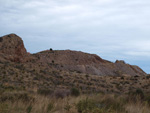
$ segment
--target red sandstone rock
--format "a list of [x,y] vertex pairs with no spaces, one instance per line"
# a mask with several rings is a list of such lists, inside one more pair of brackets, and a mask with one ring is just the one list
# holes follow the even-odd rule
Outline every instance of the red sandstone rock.
[[0,38],[0,53],[3,54],[4,59],[16,62],[23,62],[28,55],[28,54],[24,46],[23,42],[21,38],[15,34],[11,34],[4,36]]

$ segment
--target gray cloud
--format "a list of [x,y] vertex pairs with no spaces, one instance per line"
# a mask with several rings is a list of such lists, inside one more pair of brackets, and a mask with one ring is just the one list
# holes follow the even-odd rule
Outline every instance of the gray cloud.
[[[55,49],[66,49],[81,50],[86,52],[95,53],[106,59],[113,61],[116,59],[125,59],[129,63],[137,64],[149,73],[147,61],[150,61],[150,48],[149,44],[150,40],[150,35],[149,31],[150,27],[150,16],[149,12],[150,8],[150,0],[128,0],[124,1],[116,0],[95,0],[91,1],[89,0],[85,1],[77,0],[17,0],[0,0],[0,10],[1,14],[0,19],[0,32],[2,36],[9,33],[15,33],[22,37],[24,41],[28,51],[34,53],[51,47]],[[141,62],[145,62],[145,65]]]

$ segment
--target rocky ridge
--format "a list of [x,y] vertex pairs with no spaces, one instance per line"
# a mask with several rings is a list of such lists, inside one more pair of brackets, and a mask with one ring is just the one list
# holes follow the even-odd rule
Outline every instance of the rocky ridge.
[[44,66],[50,66],[50,68],[54,68],[58,70],[60,70],[71,71],[71,72],[75,71],[79,73],[83,73],[95,75],[107,76],[112,75],[110,76],[126,75],[130,75],[132,76],[139,75],[137,76],[146,75],[146,74],[142,69],[137,66],[135,66],[127,64],[123,61],[118,61],[118,60],[114,63],[111,62],[103,59],[98,56],[94,54],[92,54],[84,53],[79,51],[63,50],[48,50],[40,52],[35,54],[28,54],[24,46],[23,42],[21,38],[15,34],[10,34],[0,38],[0,61],[2,62],[4,61],[24,63],[28,64],[29,63],[34,65],[38,64],[42,64]]

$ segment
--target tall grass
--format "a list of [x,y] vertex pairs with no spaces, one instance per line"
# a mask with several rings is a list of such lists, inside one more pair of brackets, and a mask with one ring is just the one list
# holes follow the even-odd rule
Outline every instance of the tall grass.
[[49,96],[44,96],[37,94],[30,94],[26,92],[13,92],[11,93],[6,93],[0,96],[0,113],[150,113],[150,105],[148,100],[145,100],[138,97],[140,96],[135,96],[138,98],[130,99],[133,98],[129,95],[120,95],[122,96],[111,94],[101,94],[85,95],[81,95],[77,97],[75,96],[70,96],[62,98],[58,98]]

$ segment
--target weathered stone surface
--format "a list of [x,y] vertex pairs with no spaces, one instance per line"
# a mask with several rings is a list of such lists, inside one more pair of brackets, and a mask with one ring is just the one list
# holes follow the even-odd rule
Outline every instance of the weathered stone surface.
[[1,37],[0,38],[0,53],[1,57],[5,60],[7,60],[15,62],[21,62],[25,61],[25,60],[28,55],[28,54],[24,46],[24,44],[21,38],[15,34],[11,34]]
[[122,61],[117,60],[115,63],[105,60],[94,54],[90,54],[81,52],[79,51],[64,50],[60,50],[52,51],[54,52],[47,50],[49,51],[43,51],[36,54],[34,55],[38,58],[40,58],[36,61],[44,63],[50,63],[57,64],[56,68],[58,69],[70,71],[76,71],[80,73],[84,73],[98,75],[106,76],[113,75],[121,76],[122,75],[133,75],[131,76],[140,75],[146,75],[146,73],[141,69],[137,66],[133,66],[125,63],[125,62],[121,60]]

